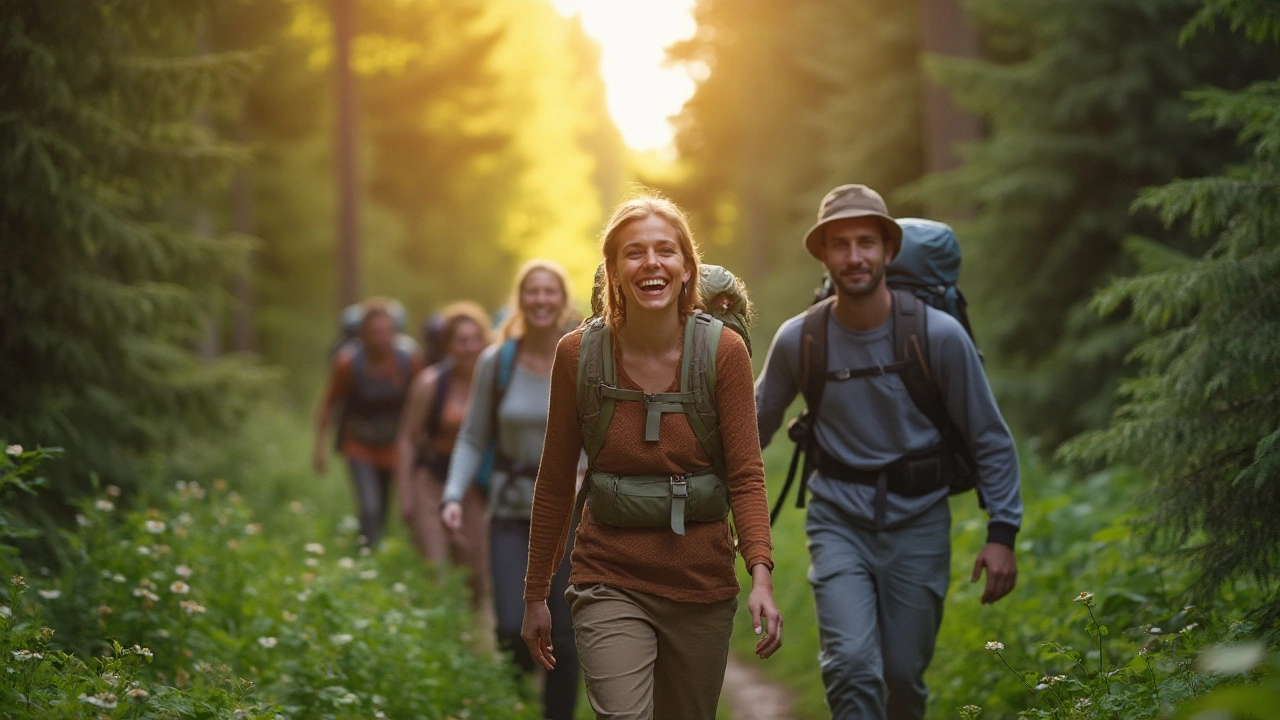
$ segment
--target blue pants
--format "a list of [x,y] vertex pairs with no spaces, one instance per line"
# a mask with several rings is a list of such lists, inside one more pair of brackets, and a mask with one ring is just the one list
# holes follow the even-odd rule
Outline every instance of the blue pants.
[[[523,597],[528,555],[530,522],[526,520],[514,520],[493,518],[490,527],[490,549],[497,637],[501,649],[511,654],[517,666],[526,672],[532,672],[536,665],[520,635],[526,605]],[[571,533],[564,557],[552,581],[547,603],[552,619],[552,645],[557,662],[555,668],[547,674],[543,695],[544,717],[554,720],[573,720],[580,686],[578,655],[574,637],[572,617],[565,595],[568,584],[573,537]]]
[[806,523],[811,563],[809,579],[814,592],[821,647],[819,659],[832,720],[918,720],[924,717],[928,692],[922,677],[930,662],[941,621],[950,572],[950,512],[945,499],[905,525],[878,533],[862,527],[833,504],[814,498],[809,508]]
[[371,547],[376,547],[380,541],[387,513],[389,489],[392,481],[392,470],[380,469],[362,461],[349,459],[348,463],[357,504],[360,533],[364,544]]

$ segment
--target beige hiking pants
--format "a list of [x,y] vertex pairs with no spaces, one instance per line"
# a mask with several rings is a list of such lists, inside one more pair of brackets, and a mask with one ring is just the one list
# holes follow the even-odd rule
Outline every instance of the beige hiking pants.
[[570,586],[566,593],[572,613],[580,664],[585,678],[588,698],[599,720],[714,720],[724,677],[737,598],[713,603],[680,603],[654,595],[597,584]]

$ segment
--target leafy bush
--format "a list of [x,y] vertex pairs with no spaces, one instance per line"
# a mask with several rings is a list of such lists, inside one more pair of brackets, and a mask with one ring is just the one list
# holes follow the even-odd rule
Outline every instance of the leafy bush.
[[374,554],[360,550],[352,531],[336,535],[331,523],[313,519],[307,503],[293,503],[293,517],[266,525],[256,522],[246,502],[220,482],[211,489],[184,480],[164,502],[132,513],[118,509],[120,491],[111,486],[100,496],[80,502],[76,529],[62,532],[60,570],[11,582],[9,604],[0,613],[0,717],[71,717],[99,711],[110,717],[227,717],[342,718],[392,717],[515,718],[535,716],[529,688],[517,684],[507,663],[478,649],[481,634],[465,607],[465,593],[455,578],[440,587],[429,582],[416,555],[397,542]]

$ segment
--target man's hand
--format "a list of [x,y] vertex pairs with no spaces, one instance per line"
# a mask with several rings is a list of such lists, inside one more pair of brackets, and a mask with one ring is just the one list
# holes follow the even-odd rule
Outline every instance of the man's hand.
[[987,573],[986,587],[981,599],[982,604],[990,604],[999,600],[1013,590],[1016,584],[1017,570],[1014,551],[1003,543],[989,542],[982,548],[975,561],[971,583],[976,583],[981,577],[984,567]]

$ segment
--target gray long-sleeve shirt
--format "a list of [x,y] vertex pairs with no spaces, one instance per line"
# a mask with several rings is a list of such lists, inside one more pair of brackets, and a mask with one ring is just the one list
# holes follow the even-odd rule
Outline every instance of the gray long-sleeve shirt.
[[490,410],[496,385],[500,343],[486,349],[479,358],[473,378],[470,406],[451,456],[450,469],[443,497],[444,502],[460,502],[477,475],[490,442],[496,437],[499,454],[518,466],[529,468],[532,472],[514,478],[496,468],[491,476],[489,491],[489,508],[495,518],[528,519],[531,513],[533,484],[545,439],[551,376],[534,375],[515,362],[507,392],[498,408],[496,428],[493,424]]
[[[978,465],[978,486],[989,512],[989,539],[1011,545],[1023,518],[1016,447],[993,397],[976,348],[959,322],[944,312],[929,307],[927,321],[931,370],[952,419],[967,441]],[[897,373],[826,383],[815,426],[816,441],[823,450],[847,466],[862,470],[880,469],[906,453],[925,449],[942,441],[940,432],[915,405]],[[786,410],[801,389],[800,347],[804,314],[788,319],[776,333],[755,389],[761,442],[766,446],[783,421]],[[841,325],[833,311],[828,322],[828,368],[858,368],[893,364],[892,319],[872,331],[855,331]],[[814,496],[837,505],[851,517],[873,524],[875,488],[826,478],[816,471],[808,484]],[[889,494],[884,519],[887,526],[899,525],[923,513],[948,495],[945,488],[924,496],[910,498]]]

